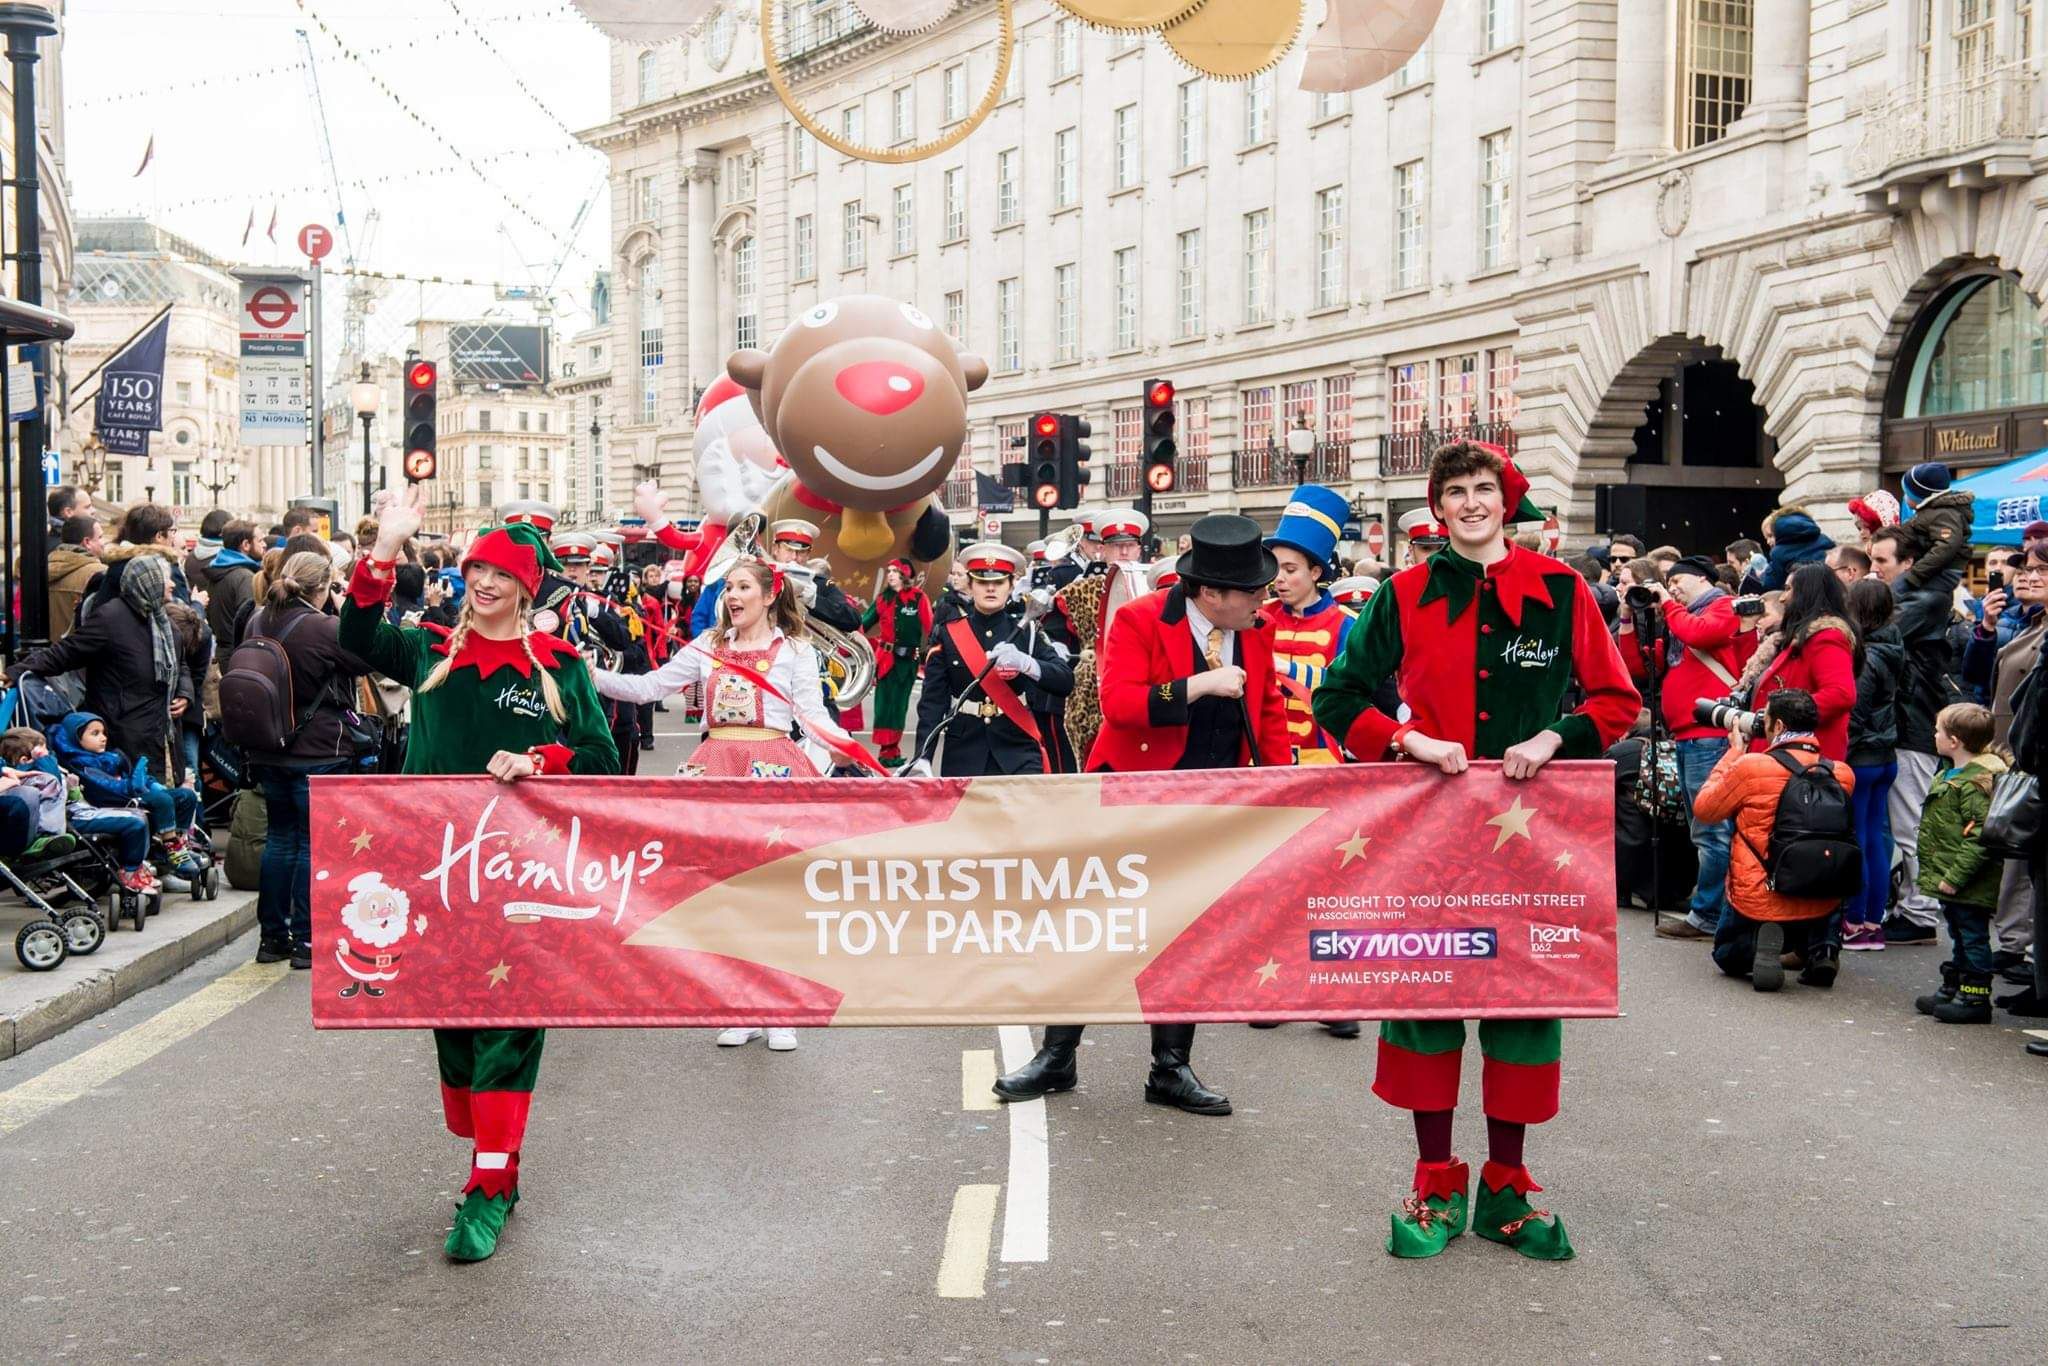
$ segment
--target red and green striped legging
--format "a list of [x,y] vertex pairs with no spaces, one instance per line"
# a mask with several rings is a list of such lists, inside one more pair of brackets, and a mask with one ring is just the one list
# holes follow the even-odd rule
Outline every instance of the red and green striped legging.
[[[1490,1019],[1479,1022],[1478,1035],[1483,1061],[1483,1111],[1489,1118],[1520,1124],[1543,1123],[1558,1112],[1562,1028],[1559,1020]],[[1466,1031],[1463,1020],[1383,1021],[1380,1031],[1374,1093],[1394,1106],[1414,1111],[1446,1111],[1456,1109]]]

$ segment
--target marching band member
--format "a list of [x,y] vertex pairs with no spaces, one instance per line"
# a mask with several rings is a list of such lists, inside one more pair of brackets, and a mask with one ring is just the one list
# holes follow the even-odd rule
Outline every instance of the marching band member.
[[1399,519],[1398,529],[1407,539],[1407,564],[1411,566],[1426,563],[1429,558],[1449,543],[1449,534],[1432,509],[1426,506],[1409,511]]
[[[1145,590],[1141,561],[1144,539],[1150,530],[1149,517],[1135,508],[1119,508],[1083,519],[1084,546],[1092,547],[1090,564],[1054,597],[1054,639],[1073,653],[1075,682],[1064,709],[1062,736],[1074,761],[1086,756],[1101,726],[1102,713],[1098,686],[1107,636],[1112,576],[1129,575],[1139,594]],[[1075,771],[1080,765],[1074,762],[1055,771]]]
[[1363,607],[1379,586],[1379,581],[1367,575],[1358,575],[1338,579],[1329,585],[1329,592],[1335,602],[1355,612]]
[[[340,616],[341,647],[411,690],[411,732],[403,770],[410,774],[488,774],[503,783],[565,773],[616,773],[619,760],[583,660],[566,641],[532,629],[529,614],[543,574],[533,542],[497,528],[472,543],[460,564],[466,589],[455,629],[393,627],[383,619],[399,556],[421,524],[421,486],[415,484],[380,512],[374,549],[356,563]],[[451,1132],[474,1143],[472,1171],[445,1248],[452,1260],[473,1261],[491,1257],[518,1193],[520,1153],[545,1037],[539,1029],[435,1029],[445,1119]]]
[[917,678],[918,662],[933,625],[933,608],[911,563],[898,559],[887,566],[881,591],[862,619],[862,626],[875,646],[876,678],[872,695],[874,710],[873,736],[883,763],[893,769],[903,764],[901,744],[911,690]]
[[1035,715],[1051,707],[1038,697],[1057,699],[1072,687],[1072,672],[1050,641],[1025,616],[1025,604],[1011,600],[1015,581],[1025,570],[1024,556],[1001,543],[985,542],[969,546],[956,562],[968,579],[969,605],[935,631],[935,644],[925,664],[919,708],[918,742],[926,755],[954,700],[974,687],[980,701],[971,700],[946,725],[937,755],[937,773],[945,777],[1046,772],[1044,734]]
[[[1258,619],[1259,606],[1277,568],[1251,519],[1216,513],[1194,523],[1191,550],[1180,557],[1181,583],[1136,600],[1117,612],[1110,633],[1101,692],[1105,723],[1088,757],[1088,770],[1117,772],[1240,767],[1246,764],[1287,765],[1291,756],[1271,651]],[[1145,1100],[1201,1115],[1228,1115],[1230,1100],[1202,1084],[1189,1065],[1194,1025],[1154,1025],[1151,1034],[1152,1064],[1144,1089]],[[1024,1067],[997,1080],[993,1090],[1004,1100],[1019,1101],[1073,1088],[1077,1080],[1075,1053],[1083,1031],[1081,1026],[1048,1026],[1040,1050]]]
[[[557,532],[548,545],[573,590],[554,604],[561,636],[595,662],[611,663],[623,673],[644,674],[652,667],[637,627],[639,621],[600,594],[599,554],[610,560],[610,550],[591,532]],[[636,774],[640,751],[639,708],[607,699],[603,709],[621,760],[621,773]]]

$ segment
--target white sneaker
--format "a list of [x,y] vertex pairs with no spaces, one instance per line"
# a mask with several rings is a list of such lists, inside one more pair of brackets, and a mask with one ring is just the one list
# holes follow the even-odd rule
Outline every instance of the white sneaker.
[[736,1047],[743,1046],[762,1035],[761,1029],[754,1027],[735,1027],[721,1030],[717,1036],[716,1042],[719,1047]]
[[768,1049],[772,1051],[795,1051],[799,1045],[796,1031],[791,1028],[768,1028],[766,1032]]

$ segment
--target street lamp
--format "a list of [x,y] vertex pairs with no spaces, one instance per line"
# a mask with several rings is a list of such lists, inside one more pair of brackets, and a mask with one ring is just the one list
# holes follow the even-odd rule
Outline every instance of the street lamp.
[[380,405],[381,388],[370,379],[370,367],[364,362],[360,365],[359,380],[351,388],[351,401],[353,409],[362,425],[363,439],[363,486],[362,493],[363,515],[368,518],[372,509],[372,465],[371,422]]
[[79,448],[78,459],[79,482],[89,495],[96,497],[104,482],[107,466],[107,451],[98,434],[96,430],[87,436]]
[[602,517],[604,510],[604,481],[600,447],[601,430],[599,414],[594,404],[589,432],[590,438],[590,456],[589,477],[593,511],[597,516]]
[[1307,466],[1316,446],[1316,441],[1305,412],[1297,412],[1295,425],[1286,432],[1287,449],[1294,462],[1297,486],[1306,482]]
[[209,491],[212,506],[219,507],[222,493],[237,481],[237,472],[233,467],[225,465],[217,450],[209,454],[206,472],[200,476],[200,484]]

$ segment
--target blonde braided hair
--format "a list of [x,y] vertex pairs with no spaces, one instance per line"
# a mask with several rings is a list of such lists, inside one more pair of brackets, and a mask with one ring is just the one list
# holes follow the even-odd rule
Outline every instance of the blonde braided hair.
[[[529,602],[523,595],[519,604],[520,642],[526,658],[539,676],[543,694],[550,717],[558,723],[566,720],[566,711],[557,682],[552,673],[541,665],[532,647],[526,619]],[[444,683],[475,625],[469,600],[465,598],[457,623],[447,642],[447,653],[431,671],[415,691],[421,694],[432,691]]]

